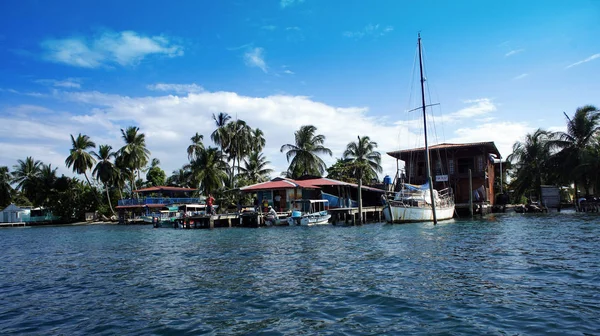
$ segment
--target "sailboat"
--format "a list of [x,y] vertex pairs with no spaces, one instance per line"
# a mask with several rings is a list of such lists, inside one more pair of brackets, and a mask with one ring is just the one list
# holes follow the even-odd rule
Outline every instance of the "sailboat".
[[427,136],[427,121],[424,82],[421,37],[419,33],[418,38],[419,66],[420,72],[421,97],[424,131],[426,171],[427,182],[422,185],[416,185],[405,183],[401,183],[399,191],[393,194],[393,198],[386,198],[383,213],[387,222],[392,223],[419,222],[432,222],[436,225],[438,221],[450,219],[453,217],[455,208],[454,199],[451,188],[447,188],[439,191],[434,189],[431,175],[430,154]]

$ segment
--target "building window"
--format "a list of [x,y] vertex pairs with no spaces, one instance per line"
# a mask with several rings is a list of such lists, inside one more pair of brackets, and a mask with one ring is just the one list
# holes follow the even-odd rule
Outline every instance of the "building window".
[[454,174],[454,160],[452,159],[451,158],[448,162],[448,170],[449,174]]
[[477,161],[477,171],[481,172],[482,170],[483,172],[484,164],[483,156],[481,156],[481,155],[476,157]]
[[469,169],[473,170],[473,158],[459,158],[458,160],[457,158],[458,173],[461,174],[467,174]]
[[435,163],[435,175],[442,175],[442,164],[441,160],[437,160]]
[[417,176],[424,176],[425,174],[425,163],[423,162],[418,162],[417,172]]

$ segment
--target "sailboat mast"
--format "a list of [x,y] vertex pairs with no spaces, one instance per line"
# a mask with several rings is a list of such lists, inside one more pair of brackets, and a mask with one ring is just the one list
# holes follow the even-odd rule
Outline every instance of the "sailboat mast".
[[422,98],[422,107],[424,127],[425,150],[425,154],[427,177],[427,181],[428,181],[431,199],[431,203],[433,216],[433,221],[434,225],[437,224],[437,219],[435,203],[433,185],[431,175],[430,157],[428,143],[427,131],[426,108],[424,88],[423,66],[422,55],[422,50],[420,32],[418,35],[419,60],[420,72],[421,96]]

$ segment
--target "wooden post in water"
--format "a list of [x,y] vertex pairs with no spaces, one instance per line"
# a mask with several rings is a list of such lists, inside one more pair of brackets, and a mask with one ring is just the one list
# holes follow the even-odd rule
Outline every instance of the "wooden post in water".
[[472,180],[472,173],[471,169],[468,170],[469,180],[469,205],[470,215],[472,219],[473,217],[473,199]]

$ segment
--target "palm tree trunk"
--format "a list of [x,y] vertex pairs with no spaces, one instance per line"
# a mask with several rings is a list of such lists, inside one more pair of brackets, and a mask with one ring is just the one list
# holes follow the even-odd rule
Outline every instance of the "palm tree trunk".
[[84,176],[98,204],[100,204],[100,200],[96,192],[96,189],[92,187],[89,178],[87,176],[86,171],[84,171]]
[[362,202],[362,176],[360,176],[358,180],[358,206],[359,218],[358,223],[361,224],[362,224],[363,209]]
[[112,206],[109,193],[109,189],[107,184],[105,184],[106,193],[107,199],[109,206],[110,209],[113,214],[113,215],[117,215],[116,214]]

